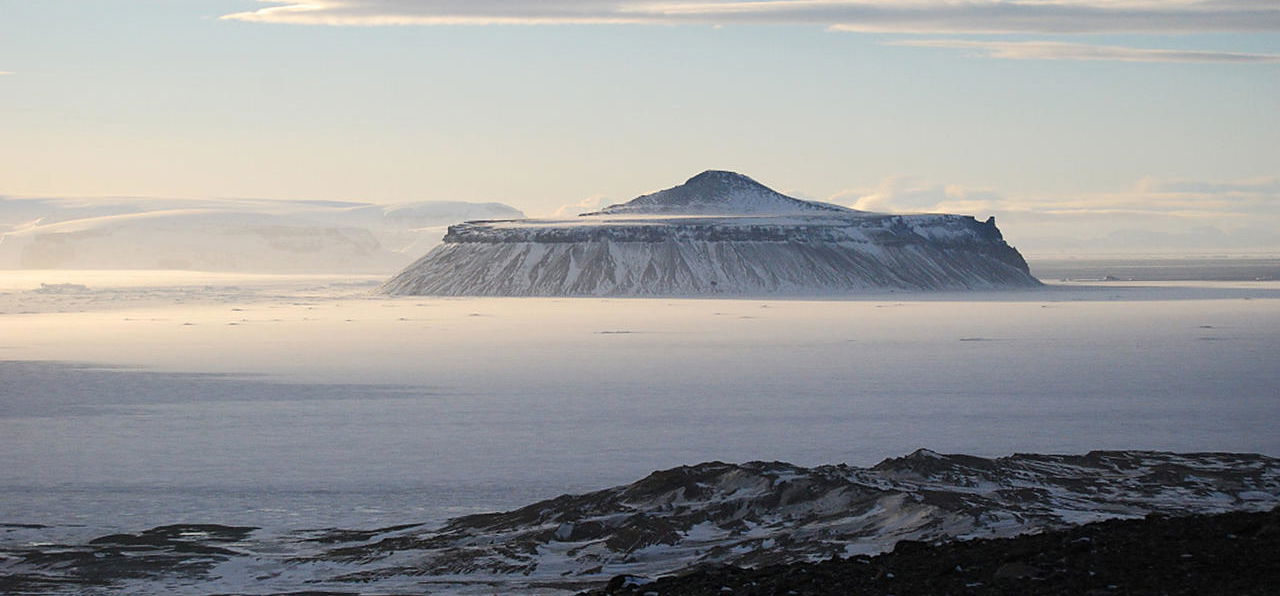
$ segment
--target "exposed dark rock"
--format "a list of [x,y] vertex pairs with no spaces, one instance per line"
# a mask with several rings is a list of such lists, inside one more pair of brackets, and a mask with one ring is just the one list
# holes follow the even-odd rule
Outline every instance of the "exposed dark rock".
[[901,543],[893,551],[872,557],[863,556],[749,569],[734,567],[708,567],[656,580],[619,575],[602,590],[583,593],[591,596],[652,594],[659,596],[741,595],[895,595],[899,596],[961,594],[984,595],[1090,595],[1113,594],[1140,595],[1272,595],[1280,593],[1280,528],[1280,508],[1267,512],[1238,512],[1180,517],[1152,516],[1134,520],[1111,520],[1068,529],[1002,539],[978,539],[937,544]]
[[[1280,503],[1280,459],[1254,454],[1112,451],[1073,455],[1018,455],[991,459],[922,450],[866,469],[841,464],[807,468],[779,462],[707,463],[656,472],[632,484],[579,495],[564,495],[511,511],[460,517],[436,529],[404,524],[372,530],[313,530],[263,537],[246,527],[185,524],[103,536],[78,544],[30,544],[0,548],[0,594],[128,592],[131,587],[196,586],[248,570],[279,579],[278,588],[308,587],[342,593],[348,586],[404,593],[407,586],[445,591],[464,585],[505,593],[537,587],[583,589],[619,574],[656,576],[685,570],[738,593],[746,584],[725,584],[744,570],[799,563],[780,572],[798,593],[828,593],[820,561],[835,559],[868,569],[857,580],[895,594],[931,593],[890,590],[905,574],[922,573],[939,594],[974,592],[966,583],[1007,587],[1006,594],[1025,593],[1029,582],[1050,582],[1074,569],[1072,562],[1107,550],[1106,535],[1079,532],[1063,539],[1059,553],[1034,540],[1005,542],[986,559],[963,559],[944,567],[911,567],[917,563],[873,564],[870,555],[892,551],[888,561],[928,561],[939,542],[1050,531],[1108,518],[1143,518],[1152,525],[1190,514],[1268,510]],[[1265,545],[1280,538],[1280,525],[1274,516],[1243,520],[1231,533]],[[1184,565],[1216,566],[1217,551],[1178,551]],[[1182,544],[1193,538],[1176,526],[1168,526],[1170,544]],[[1081,593],[1106,587],[1075,583]]]
[[194,579],[202,577],[217,564],[245,553],[231,546],[248,538],[258,528],[200,524],[162,526],[134,534],[113,534],[93,539],[82,545],[46,545],[0,551],[0,559],[10,559],[6,567],[20,567],[22,571],[0,576],[0,593],[15,594],[62,590],[69,586],[108,586],[124,580],[165,576],[183,576]]
[[1178,514],[1271,507],[1280,501],[1280,460],[1253,454],[1175,454],[1137,451],[1094,452],[1084,455],[1021,455],[992,459],[920,450],[906,457],[889,459],[869,469],[839,465],[804,468],[780,462],[708,463],[655,472],[633,484],[580,495],[566,495],[507,512],[460,517],[437,531],[412,531],[325,552],[308,560],[349,562],[445,574],[510,573],[537,577],[544,567],[579,578],[619,572],[668,572],[692,566],[719,565],[757,566],[822,559],[859,552],[874,553],[892,548],[909,549],[958,536],[999,536],[1056,528],[1111,517],[1140,517],[1151,513]]

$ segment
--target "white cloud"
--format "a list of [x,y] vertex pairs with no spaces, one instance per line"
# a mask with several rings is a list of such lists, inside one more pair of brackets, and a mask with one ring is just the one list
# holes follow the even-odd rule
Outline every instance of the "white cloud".
[[924,47],[968,49],[977,51],[980,56],[1003,59],[1150,62],[1202,63],[1280,63],[1280,54],[1266,54],[1227,52],[1151,49],[1058,42],[1032,41],[1004,42],[945,39],[907,40],[889,42],[889,45]]
[[895,213],[928,212],[966,213],[1013,212],[1087,216],[1142,215],[1182,218],[1245,218],[1261,215],[1280,215],[1280,178],[1261,178],[1237,181],[1198,181],[1143,178],[1128,189],[1066,196],[1045,195],[1022,197],[1010,197],[991,189],[978,189],[928,183],[915,178],[893,177],[884,179],[876,188],[847,190],[830,197],[829,201],[865,210]]
[[938,185],[910,177],[891,177],[884,179],[875,189],[856,189],[844,191],[828,198],[829,202],[845,205],[861,210],[879,212],[935,212],[948,210],[971,211],[989,210],[991,202],[1000,200],[1000,196],[991,190],[983,189],[968,189],[954,185]]
[[603,195],[594,195],[585,198],[578,202],[569,204],[562,205],[553,211],[548,217],[557,218],[576,217],[582,213],[596,211],[606,206],[607,198]]
[[1167,180],[1151,178],[1144,178],[1137,183],[1135,190],[1147,193],[1188,193],[1211,194],[1230,196],[1272,195],[1280,197],[1280,178],[1270,177],[1224,182],[1217,181]]
[[256,22],[325,25],[573,24],[769,24],[818,26],[843,31],[890,33],[1147,33],[1280,32],[1280,2],[1241,0],[977,0],[966,2],[947,0],[709,0],[703,1],[595,0],[261,0],[274,6],[223,16],[227,19]]
[[13,72],[9,71],[0,71],[0,76],[6,75],[10,75],[14,74]]
[[[620,24],[651,25],[800,25],[847,32],[905,34],[1112,34],[1280,33],[1280,2],[1270,0],[706,0],[258,0],[272,6],[225,15],[223,19],[262,23],[338,26]],[[1280,54],[1153,49],[1037,41],[1004,42],[940,39],[900,41],[896,45],[969,49],[994,59],[1095,60],[1142,62],[1280,63]]]
[[1060,254],[1072,252],[1226,250],[1280,250],[1280,237],[1272,231],[1280,227],[1280,178],[1273,177],[1231,181],[1141,179],[1127,189],[1072,195],[1011,196],[989,189],[936,184],[913,178],[887,178],[874,188],[849,190],[830,197],[829,201],[867,210],[891,213],[938,212],[997,217],[1008,240],[1020,248],[1039,254]]

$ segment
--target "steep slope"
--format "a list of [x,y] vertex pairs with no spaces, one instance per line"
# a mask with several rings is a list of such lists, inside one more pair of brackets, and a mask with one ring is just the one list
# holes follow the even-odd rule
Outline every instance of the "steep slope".
[[873,214],[784,196],[745,176],[711,170],[681,185],[574,219],[478,221],[451,226],[443,243],[383,286],[387,293],[415,295],[591,295],[614,296],[673,295],[828,295],[891,289],[913,290],[988,289],[1037,286],[1020,254],[1004,241],[992,218],[982,223],[969,216]]

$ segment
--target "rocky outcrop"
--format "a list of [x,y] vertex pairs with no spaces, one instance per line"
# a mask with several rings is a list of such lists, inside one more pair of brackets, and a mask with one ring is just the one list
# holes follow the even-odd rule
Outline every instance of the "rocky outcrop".
[[1118,517],[1140,517],[1151,513],[1180,514],[1271,508],[1280,502],[1280,460],[1259,455],[1092,452],[1083,456],[1023,455],[992,459],[921,451],[865,469],[839,465],[804,468],[781,462],[707,463],[656,472],[633,484],[582,495],[567,495],[509,512],[461,517],[437,531],[397,536],[328,552],[325,558],[341,561],[383,561],[383,573],[597,577],[601,574],[650,573],[710,564],[748,567],[883,552],[902,540],[931,541],[960,537],[997,537]]
[[619,576],[588,596],[627,595],[735,596],[859,594],[929,596],[940,594],[994,595],[1024,594],[1073,596],[1114,594],[1213,595],[1233,596],[1274,594],[1280,579],[1280,508],[1265,512],[1246,512],[1178,517],[1152,516],[1142,519],[1105,521],[1070,529],[1004,539],[981,539],[933,544],[904,541],[889,553],[754,568],[706,567],[655,581],[643,577]]
[[[834,465],[807,468],[779,462],[707,463],[655,472],[635,483],[584,494],[560,496],[511,511],[461,517],[434,529],[409,524],[372,530],[317,530],[258,539],[251,528],[186,525],[102,537],[83,544],[33,544],[0,550],[0,588],[27,593],[99,586],[140,594],[206,594],[216,590],[177,590],[182,586],[218,585],[231,594],[269,580],[277,591],[394,592],[481,589],[486,593],[585,589],[604,585],[611,577],[626,574],[648,577],[728,565],[749,569],[840,558],[866,562],[871,555],[957,539],[995,538],[1065,528],[1106,519],[1268,510],[1280,505],[1280,459],[1250,454],[1103,451],[1079,455],[1017,455],[993,459],[921,450],[868,468]],[[1051,562],[1028,559],[1005,575],[1054,573]]]

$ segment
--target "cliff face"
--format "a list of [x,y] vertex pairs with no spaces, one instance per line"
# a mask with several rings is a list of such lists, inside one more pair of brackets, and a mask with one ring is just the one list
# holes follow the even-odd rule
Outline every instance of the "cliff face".
[[797,200],[774,192],[745,177],[723,172],[708,172],[691,179],[688,183],[572,220],[516,220],[469,222],[451,227],[442,244],[388,282],[383,289],[392,294],[430,295],[539,296],[584,295],[623,296],[666,295],[831,295],[887,289],[918,290],[997,289],[1038,285],[1018,252],[1004,242],[993,220],[978,222],[973,217],[949,215],[886,215],[861,212],[833,205]]

